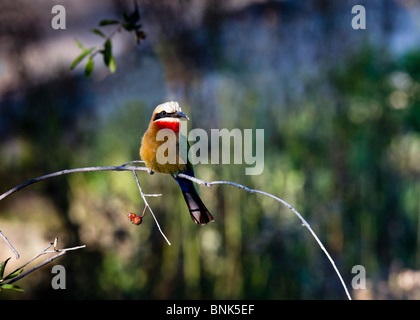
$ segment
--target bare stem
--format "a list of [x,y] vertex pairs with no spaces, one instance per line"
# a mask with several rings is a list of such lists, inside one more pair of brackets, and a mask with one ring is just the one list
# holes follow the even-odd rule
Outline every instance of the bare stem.
[[[143,212],[143,216],[146,209],[147,208],[148,208],[155,221],[156,224],[161,234],[169,245],[171,245],[171,243],[170,242],[161,229],[159,224],[152,210],[147,201],[146,196],[143,192],[141,187],[139,181],[137,174],[135,170],[132,170],[133,174],[140,192],[142,198],[146,206],[144,211]],[[155,196],[157,195],[152,195]]]
[[20,267],[16,269],[16,271],[22,269],[35,260],[41,256],[47,254],[51,253],[55,253],[57,254],[47,259],[38,265],[27,271],[12,279],[7,284],[11,284],[17,281],[40,268],[51,262],[67,253],[69,251],[71,251],[76,250],[87,247],[84,245],[74,247],[62,249],[48,250],[51,246],[55,246],[56,242],[52,242],[54,243],[51,243],[42,251]]
[[0,235],[4,240],[7,244],[11,250],[12,250],[16,257],[16,259],[19,259],[20,258],[20,254],[18,252],[9,241],[5,235],[1,232],[1,229],[0,231]]

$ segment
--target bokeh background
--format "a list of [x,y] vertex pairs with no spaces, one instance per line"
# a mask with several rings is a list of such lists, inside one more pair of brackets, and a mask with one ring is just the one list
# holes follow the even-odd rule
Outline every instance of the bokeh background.
[[[82,65],[71,71],[69,67],[80,51],[74,41],[75,37],[87,47],[99,46],[103,40],[89,31],[103,19],[113,19],[133,10],[133,1],[75,0],[68,1],[18,0],[0,2],[0,193],[34,177],[68,168],[116,165],[137,159],[140,141],[156,104],[176,99],[190,117],[189,128],[265,129],[264,173],[256,176],[244,175],[245,164],[218,165],[206,164],[196,166],[196,176],[206,180],[228,180],[269,192],[291,203],[307,219],[335,261],[355,299],[420,299],[420,7],[417,1],[405,0],[333,1],[192,0],[138,1],[145,38],[138,46],[132,34],[120,31],[112,40],[117,69],[113,75],[104,66],[99,54],[95,59],[95,70],[90,79],[84,77]],[[66,290],[51,289],[51,264],[17,282],[26,292],[2,292],[0,299],[65,298],[92,299],[347,299],[331,264],[306,229],[289,209],[270,199],[226,186],[198,187],[201,197],[215,217],[215,223],[202,227],[192,223],[175,180],[165,175],[138,173],[145,193],[162,193],[164,197],[148,199],[172,246],[168,246],[148,213],[140,226],[133,226],[127,218],[129,212],[141,213],[144,206],[131,172],[75,173],[38,183],[0,201],[0,229],[23,256],[17,261],[5,243],[0,240],[0,261],[11,256],[9,271],[25,262],[58,237],[60,247],[87,245],[85,249],[73,252],[54,262],[66,267]],[[353,5],[365,5],[367,22],[365,31],[351,28]],[[53,30],[51,8],[58,3],[66,8],[66,30]],[[352,266],[365,266],[367,290],[352,290]],[[102,29],[109,34],[113,30],[111,26]]]

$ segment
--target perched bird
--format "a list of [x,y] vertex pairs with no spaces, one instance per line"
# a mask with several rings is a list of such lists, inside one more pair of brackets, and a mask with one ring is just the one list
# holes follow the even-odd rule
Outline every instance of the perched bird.
[[[183,134],[179,132],[180,118],[190,119],[182,111],[178,103],[174,101],[170,101],[157,106],[154,111],[147,130],[143,136],[140,151],[140,156],[148,168],[153,172],[171,174],[178,183],[180,187],[189,210],[192,219],[196,224],[204,225],[214,220],[213,216],[209,212],[199,196],[192,181],[178,177],[179,172],[190,176],[194,176],[194,171],[193,166],[188,158],[184,160],[183,155],[187,156],[189,147],[187,139]],[[159,148],[165,143],[176,148],[176,161],[172,161],[160,163],[158,154]],[[168,129],[173,131],[174,135],[169,135],[166,140],[157,139],[158,132],[163,129]],[[181,148],[186,148],[187,153],[178,152]]]

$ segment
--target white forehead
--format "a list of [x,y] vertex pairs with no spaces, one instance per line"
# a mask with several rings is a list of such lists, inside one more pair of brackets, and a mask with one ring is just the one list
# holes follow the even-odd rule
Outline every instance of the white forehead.
[[178,102],[174,101],[170,101],[159,105],[156,107],[154,113],[158,113],[164,111],[165,111],[168,113],[180,112],[182,111],[180,106],[179,106]]

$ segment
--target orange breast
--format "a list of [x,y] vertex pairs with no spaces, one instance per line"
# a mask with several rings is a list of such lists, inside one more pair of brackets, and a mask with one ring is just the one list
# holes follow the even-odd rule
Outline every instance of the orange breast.
[[159,163],[157,160],[156,154],[160,146],[163,150],[165,146],[162,146],[162,144],[167,143],[172,146],[178,151],[177,145],[178,137],[178,132],[174,135],[172,139],[167,140],[163,141],[157,141],[156,136],[158,132],[161,128],[153,121],[144,135],[142,139],[142,144],[140,150],[140,157],[145,163],[148,168],[156,172],[172,174],[184,171],[186,165],[182,162],[180,163],[178,155],[176,163]]

